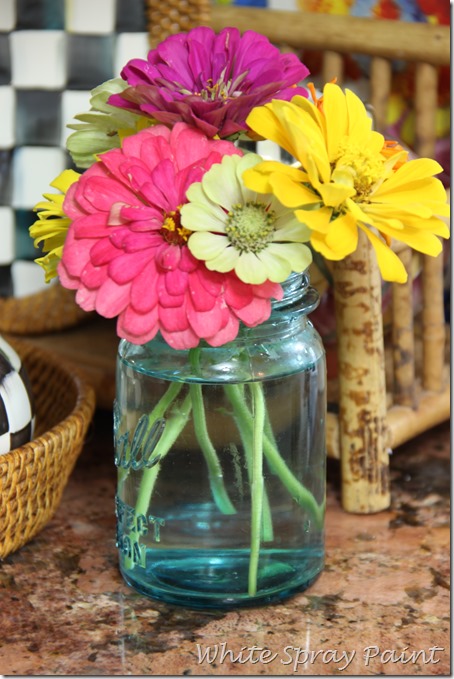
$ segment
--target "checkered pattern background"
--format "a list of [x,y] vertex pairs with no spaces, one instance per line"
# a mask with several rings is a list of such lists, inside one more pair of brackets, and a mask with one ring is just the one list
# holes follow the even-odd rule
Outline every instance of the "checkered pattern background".
[[[124,64],[131,58],[146,55],[149,49],[144,0],[0,0],[0,297],[19,297],[31,294],[45,287],[44,272],[33,260],[40,254],[34,247],[27,229],[37,218],[32,209],[45,192],[53,192],[49,184],[63,169],[74,166],[65,148],[66,138],[72,131],[65,127],[77,113],[89,111],[90,90],[107,79],[118,76]],[[263,142],[257,151],[266,157],[276,157],[276,148],[268,148],[270,142]],[[267,6],[264,0],[234,3]]]
[[45,286],[43,270],[32,261],[38,254],[28,233],[28,228],[36,219],[33,207],[49,189],[49,183],[64,169],[73,165],[65,148],[66,137],[72,132],[65,127],[76,114],[89,110],[90,90],[107,79],[118,76],[123,65],[131,58],[147,54],[148,48],[144,0],[0,0],[0,296],[21,296],[30,294]]

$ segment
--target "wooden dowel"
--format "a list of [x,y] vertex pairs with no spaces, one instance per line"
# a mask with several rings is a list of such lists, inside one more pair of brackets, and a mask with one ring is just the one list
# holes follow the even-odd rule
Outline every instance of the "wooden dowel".
[[385,130],[386,124],[387,111],[389,103],[389,98],[391,90],[392,72],[391,62],[385,59],[378,57],[374,57],[371,62],[370,73],[370,93],[371,91],[370,101],[373,111],[375,129],[382,133]]
[[443,389],[443,368],[444,364],[445,330],[443,284],[443,252],[437,257],[424,256],[423,261],[423,306],[422,315],[423,337],[423,386],[425,390],[437,392]]
[[343,56],[339,53],[327,49],[323,54],[322,71],[322,80],[324,84],[332,81],[335,77],[338,85],[342,85],[344,67]]
[[235,6],[224,6],[212,4],[209,24],[217,31],[229,26],[236,26],[241,32],[251,29],[265,35],[275,44],[286,44],[299,49],[328,49],[346,54],[365,53],[386,58],[414,61],[425,61],[435,64],[450,64],[450,27],[425,23],[384,20],[377,21],[372,19],[349,16],[322,14],[300,11],[291,12],[282,10],[250,8]]
[[393,400],[395,404],[416,408],[417,404],[415,384],[415,353],[413,311],[413,295],[412,256],[411,250],[407,247],[399,256],[408,273],[408,279],[405,284],[393,283],[392,288],[392,334],[393,356]]
[[437,393],[430,393],[424,392],[420,395],[418,408],[415,410],[401,406],[393,406],[388,410],[387,419],[387,425],[389,430],[390,442],[390,446],[394,448],[410,440],[431,428],[449,419],[450,415],[450,396],[449,373],[449,365],[444,366],[444,386],[442,391]]
[[340,449],[339,426],[339,420],[337,414],[328,412],[326,418],[326,441],[327,455],[329,458],[340,459]]
[[343,260],[334,263],[333,272],[336,312],[336,330],[338,345],[339,383],[339,426],[342,484],[342,505],[348,512],[371,513],[386,509],[390,505],[388,436],[386,425],[386,398],[383,323],[381,301],[381,279],[372,246],[364,233],[360,230],[357,250]]
[[418,63],[416,66],[415,81],[415,151],[419,156],[433,158],[435,154],[436,130],[437,94],[438,82],[438,72],[436,66],[426,63]]

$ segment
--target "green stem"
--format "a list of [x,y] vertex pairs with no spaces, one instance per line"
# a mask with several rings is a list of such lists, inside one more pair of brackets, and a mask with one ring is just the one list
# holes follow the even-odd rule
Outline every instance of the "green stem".
[[[209,435],[206,422],[205,411],[202,392],[202,386],[199,384],[190,384],[190,390],[193,407],[194,430],[206,462],[208,467],[211,490],[215,502],[221,512],[225,514],[235,514],[236,510],[229,498],[223,482],[223,471],[216,452]],[[189,360],[193,370],[194,375],[200,376],[200,358],[201,346],[189,350]]]
[[[315,521],[317,527],[323,527],[324,502],[319,505],[313,495],[294,475],[288,467],[277,448],[270,440],[265,432],[263,443],[264,451],[265,456],[272,469],[297,503],[311,513]],[[233,406],[236,417],[241,421],[241,425],[244,430],[249,432],[250,437],[252,433],[252,415],[250,410],[238,385],[226,385],[225,388],[227,395]]]
[[[265,419],[264,432],[266,440],[275,448],[278,450],[278,447],[270,419],[266,403],[265,400]],[[268,460],[268,463],[270,467],[272,472],[275,473],[274,469],[273,469]]]
[[[239,431],[243,446],[249,480],[251,482],[252,477],[253,441],[252,416],[244,398],[242,385],[225,385],[224,389],[232,405],[234,413],[234,418]],[[262,540],[265,542],[271,542],[274,538],[271,510],[267,493],[264,490],[262,522]]]
[[206,422],[205,411],[202,392],[202,388],[200,384],[190,384],[189,388],[192,402],[194,428],[197,439],[207,464],[210,484],[213,497],[218,509],[224,514],[235,514],[236,510],[229,498],[224,485],[222,468],[215,449],[209,436]]
[[260,383],[256,382],[251,384],[251,388],[254,420],[253,425],[252,468],[251,497],[251,542],[249,568],[248,583],[248,592],[249,596],[254,596],[257,592],[257,579],[261,539],[260,541],[263,505],[264,490],[263,467],[263,442],[265,415],[265,407],[263,393]]
[[281,481],[298,504],[311,513],[318,528],[322,528],[325,506],[325,502],[318,504],[314,496],[311,491],[301,484],[288,467],[277,449],[265,438],[264,445],[264,451],[266,458]]
[[165,393],[160,399],[150,414],[150,424],[164,415],[168,407],[172,404],[176,397],[182,389],[183,383],[176,382],[172,382]]
[[[191,409],[191,399],[189,393],[183,401],[181,405],[174,408],[166,421],[166,425],[159,441],[155,449],[155,457],[161,461],[169,451],[177,439],[187,422]],[[153,490],[160,468],[160,462],[152,467],[145,469],[141,478],[135,509],[135,515],[138,516],[147,514]],[[126,568],[130,569],[134,567],[133,560],[126,556],[124,562]]]

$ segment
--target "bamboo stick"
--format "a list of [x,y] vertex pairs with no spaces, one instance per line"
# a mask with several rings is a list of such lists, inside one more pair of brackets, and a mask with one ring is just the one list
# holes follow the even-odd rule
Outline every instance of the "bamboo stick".
[[337,414],[328,412],[326,418],[326,441],[327,455],[329,458],[340,459],[340,446],[339,419]]
[[328,47],[334,52],[367,54],[387,58],[414,61],[425,61],[435,64],[450,64],[450,27],[412,22],[385,20],[376,21],[371,19],[349,16],[322,14],[300,11],[291,12],[283,10],[263,9],[213,5],[209,22],[213,29],[218,31],[227,26],[236,26],[241,32],[251,29],[267,36],[274,44],[286,44],[296,48],[317,49],[324,50]]
[[339,53],[327,49],[323,54],[322,79],[323,83],[331,82],[335,77],[338,85],[342,85],[344,66],[343,56]]
[[[418,408],[414,409],[405,406],[397,405],[392,406],[387,410],[386,421],[389,437],[388,442],[391,449],[395,448],[433,427],[449,419],[450,415],[450,396],[449,365],[444,365],[444,389],[438,393],[430,393],[425,392],[419,393],[421,389],[417,389]],[[326,432],[327,457],[340,460],[341,456],[340,447],[339,418],[335,413],[327,413]]]
[[387,423],[390,438],[389,443],[392,448],[401,445],[433,427],[449,419],[450,415],[450,394],[449,365],[444,366],[444,386],[442,391],[435,393],[422,392],[419,397],[418,408],[414,410],[403,406],[392,406],[389,410],[387,416]]
[[389,96],[391,91],[392,69],[391,62],[380,57],[376,57],[371,60],[370,75],[370,84],[371,98],[370,102],[372,106],[374,118],[374,128],[380,132],[383,132],[386,126],[387,111],[389,103]]
[[436,114],[438,102],[437,94],[438,82],[438,72],[436,67],[428,63],[418,63],[416,66],[415,83],[415,150],[419,156],[433,158],[435,154],[436,130]]
[[392,288],[392,335],[393,357],[393,399],[395,404],[416,408],[417,404],[415,385],[415,356],[413,314],[413,297],[412,290],[413,286],[412,267],[412,251],[408,248],[399,254],[399,256],[408,273],[408,281],[404,284],[393,283]]
[[423,385],[426,390],[437,392],[443,388],[443,371],[444,361],[445,329],[443,287],[443,252],[437,257],[424,256],[423,261],[423,308],[422,315],[423,337]]
[[386,509],[390,503],[388,441],[386,425],[386,397],[383,328],[381,302],[381,279],[372,247],[364,232],[360,231],[357,250],[343,260],[335,263],[333,269],[338,347],[339,377],[339,423],[342,487],[342,505],[346,511],[361,513],[371,513]]

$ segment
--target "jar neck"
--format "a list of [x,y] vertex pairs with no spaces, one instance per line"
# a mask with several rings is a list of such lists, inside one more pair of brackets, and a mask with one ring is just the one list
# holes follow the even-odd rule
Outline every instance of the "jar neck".
[[310,286],[310,279],[307,270],[302,273],[293,273],[281,284],[284,292],[283,300],[272,300],[272,310],[285,310],[297,306],[305,313],[308,314],[315,310],[319,303],[319,294],[316,289]]
[[[319,292],[310,285],[309,275],[306,271],[302,273],[292,273],[281,285],[284,292],[282,300],[271,300],[271,315],[267,320],[256,326],[247,326],[240,322],[238,337],[226,344],[230,345],[252,337],[258,340],[263,336],[269,337],[277,332],[288,334],[288,324],[298,323],[301,329],[305,327],[306,321],[306,316],[316,309],[319,303]],[[125,354],[129,351],[133,353],[140,351],[142,345],[136,345],[122,338],[120,342],[120,355]],[[157,340],[163,344],[167,344],[159,333]],[[154,339],[142,346],[151,346]],[[203,339],[200,346],[208,346]]]

